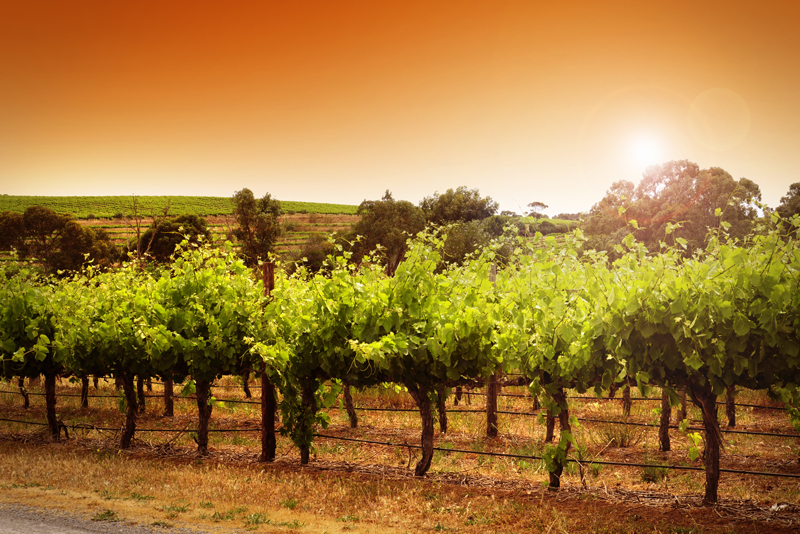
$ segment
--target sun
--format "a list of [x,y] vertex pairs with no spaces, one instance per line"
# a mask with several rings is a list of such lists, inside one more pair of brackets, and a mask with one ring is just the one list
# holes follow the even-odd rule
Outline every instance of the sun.
[[659,163],[661,152],[659,144],[654,138],[642,136],[633,139],[629,145],[629,159],[631,163],[639,169],[643,169],[651,165]]

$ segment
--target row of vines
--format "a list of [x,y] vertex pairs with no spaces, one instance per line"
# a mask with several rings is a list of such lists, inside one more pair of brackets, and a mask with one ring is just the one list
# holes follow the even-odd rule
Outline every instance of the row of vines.
[[160,377],[169,389],[174,381],[185,381],[197,396],[199,453],[208,453],[208,424],[214,404],[209,387],[218,377],[252,371],[262,374],[262,461],[275,458],[275,403],[281,412],[281,431],[299,447],[302,462],[308,462],[316,428],[328,424],[323,408],[330,406],[342,388],[391,383],[408,391],[420,411],[422,455],[414,471],[420,477],[429,470],[434,450],[433,413],[442,388],[485,381],[491,387],[503,373],[520,375],[560,424],[560,440],[544,452],[552,487],[557,487],[571,447],[575,446],[566,390],[601,394],[618,384],[636,383],[641,390],[653,385],[664,389],[664,407],[679,404],[679,392],[687,392],[702,412],[705,434],[706,502],[717,502],[721,437],[716,408],[716,399],[730,387],[766,389],[792,407],[800,401],[800,254],[797,244],[798,220],[786,222],[774,216],[772,226],[735,245],[726,242],[722,228],[703,253],[686,259],[679,241],[655,254],[630,238],[620,249],[621,258],[610,265],[604,255],[583,251],[580,230],[566,240],[508,238],[461,266],[448,266],[441,261],[442,241],[436,233],[423,233],[410,243],[409,253],[391,278],[368,257],[359,266],[348,262],[346,252],[331,258],[325,275],[296,274],[255,277],[230,250],[184,246],[171,265],[155,275],[132,264],[110,272],[86,272],[67,281],[38,280],[25,270],[4,276],[0,290],[0,347],[5,378],[44,375],[48,423],[55,438],[58,434],[55,400],[55,376],[68,374],[114,376],[122,382],[128,411],[120,446],[129,447],[136,428],[137,400],[134,377]]

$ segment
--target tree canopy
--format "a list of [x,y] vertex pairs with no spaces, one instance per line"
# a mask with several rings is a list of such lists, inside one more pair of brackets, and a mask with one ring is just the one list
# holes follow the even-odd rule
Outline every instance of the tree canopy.
[[234,237],[240,241],[241,245],[240,253],[247,266],[251,267],[257,265],[260,260],[266,260],[273,251],[281,230],[278,218],[282,213],[280,202],[268,193],[260,200],[256,200],[251,190],[244,188],[233,195],[232,199],[234,206],[233,213],[238,226],[233,232]]
[[794,215],[800,215],[800,182],[796,182],[791,185],[786,195],[780,199],[781,204],[779,206],[776,211],[784,218],[788,218]]
[[498,203],[489,197],[481,197],[478,189],[468,189],[463,185],[454,190],[449,188],[444,194],[435,193],[429,197],[425,197],[420,203],[420,207],[424,213],[426,221],[431,224],[442,225],[457,222],[466,222],[484,219],[495,214],[498,208]]
[[[375,201],[364,201],[359,205],[357,213],[362,218],[352,226],[350,232],[344,236],[345,240],[352,243],[352,260],[358,262],[368,253],[380,247],[382,254],[382,260],[388,273],[393,273],[404,257],[408,249],[406,243],[407,238],[415,235],[425,227],[425,217],[423,211],[408,201],[396,201],[388,189],[383,198]],[[361,236],[360,240],[356,241],[356,236]]]
[[45,274],[52,274],[59,271],[75,271],[81,269],[89,260],[102,267],[109,266],[118,259],[119,254],[105,231],[81,226],[68,215],[61,215],[48,208],[41,206],[31,206],[22,214],[7,212],[0,215],[0,249],[15,249],[21,259],[30,259],[42,266]]
[[192,243],[197,243],[201,237],[206,240],[211,239],[211,234],[205,219],[193,214],[185,214],[172,219],[168,219],[159,223],[154,222],[141,237],[143,247],[152,258],[159,262],[167,262],[175,251],[176,247],[185,239]]
[[671,231],[672,238],[682,243],[687,253],[703,246],[709,229],[723,224],[731,237],[740,238],[748,234],[757,215],[755,202],[761,199],[760,188],[746,177],[736,181],[729,173],[717,167],[701,170],[697,164],[684,160],[648,167],[640,184],[635,187],[631,182],[621,181],[615,182],[602,200],[593,206],[586,221],[585,230],[590,239],[590,246],[602,250],[609,250],[631,232],[650,249],[657,248],[659,241],[665,241]]

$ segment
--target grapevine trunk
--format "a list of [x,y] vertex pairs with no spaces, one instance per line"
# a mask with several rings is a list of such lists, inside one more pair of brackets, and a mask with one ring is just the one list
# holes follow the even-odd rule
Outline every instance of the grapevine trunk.
[[720,470],[720,450],[722,446],[722,439],[718,421],[716,404],[717,396],[713,394],[710,385],[701,386],[692,385],[691,390],[692,400],[702,411],[705,436],[704,462],[706,474],[706,485],[703,504],[715,504],[718,499],[718,490]]
[[350,426],[352,428],[357,428],[358,422],[358,418],[355,410],[351,393],[351,386],[346,383],[343,386],[343,391],[345,403],[346,410],[348,415]]
[[125,449],[129,448],[135,431],[138,408],[134,380],[134,375],[125,372],[121,372],[118,378],[122,386],[126,401],[126,421],[124,429],[120,439],[120,448]]
[[198,454],[202,456],[208,455],[208,428],[212,410],[212,406],[209,402],[210,388],[210,382],[205,380],[197,380],[196,385],[196,395],[199,419],[197,445],[198,443]]
[[57,373],[54,371],[47,371],[44,373],[45,379],[46,415],[48,427],[54,440],[58,441],[60,432],[55,410],[56,400],[55,382]]
[[418,406],[420,414],[422,426],[421,444],[422,448],[422,456],[415,468],[415,476],[420,477],[424,476],[429,469],[431,465],[433,454],[433,446],[434,426],[428,388],[423,386],[407,386],[410,394]]

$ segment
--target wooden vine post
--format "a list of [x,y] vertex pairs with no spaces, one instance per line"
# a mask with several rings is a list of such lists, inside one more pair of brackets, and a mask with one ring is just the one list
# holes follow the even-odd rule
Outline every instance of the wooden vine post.
[[[261,440],[262,451],[258,461],[263,462],[269,462],[274,461],[276,452],[275,421],[275,415],[276,403],[274,387],[270,380],[266,371],[266,363],[262,365],[261,378],[261,415],[262,419]],[[262,264],[262,271],[264,294],[266,297],[270,297],[275,284],[274,281],[274,263],[269,262]]]

